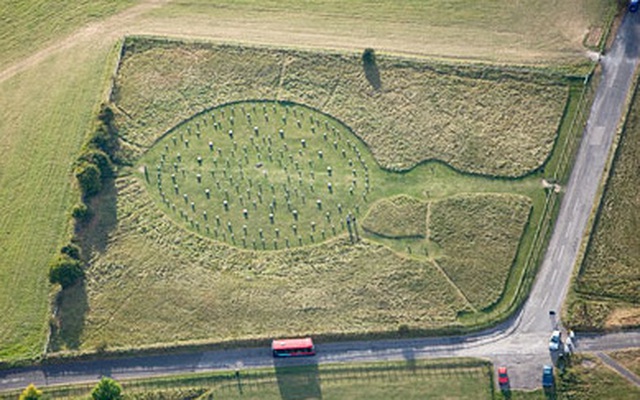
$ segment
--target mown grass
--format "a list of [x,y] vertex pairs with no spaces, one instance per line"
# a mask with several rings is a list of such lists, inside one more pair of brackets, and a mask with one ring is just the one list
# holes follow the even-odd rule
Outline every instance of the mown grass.
[[580,61],[584,56],[583,40],[590,30],[602,30],[616,2],[608,0],[587,0],[571,1],[535,0],[524,2],[483,0],[472,2],[461,0],[439,1],[435,0],[377,1],[374,7],[366,0],[352,0],[347,3],[336,0],[328,0],[309,3],[295,0],[276,1],[230,0],[211,2],[204,0],[179,0],[154,11],[151,15],[161,23],[173,26],[182,32],[187,28],[199,37],[225,37],[229,40],[267,44],[282,44],[284,40],[288,45],[322,48],[357,48],[374,47],[385,51],[424,55],[436,57],[491,60],[503,63],[553,64]]
[[211,238],[243,248],[273,250],[318,243],[348,231],[356,233],[354,217],[361,214],[377,182],[370,178],[369,168],[378,168],[367,150],[348,129],[336,120],[301,105],[266,102],[242,102],[208,111],[173,130],[152,148],[138,163],[149,190],[162,208],[181,224]]
[[388,199],[382,199],[371,206],[362,223],[362,227],[371,233],[385,237],[393,238],[412,237],[425,237],[427,233],[427,220],[428,204],[423,201],[406,196],[401,195]]
[[100,99],[101,90],[90,90],[104,85],[104,71],[110,47],[91,46],[91,52],[81,45],[73,48],[77,55],[72,59],[63,55],[53,57],[28,71],[0,84],[0,146],[3,155],[0,159],[0,251],[2,255],[0,262],[0,311],[0,360],[34,357],[43,351],[46,336],[49,310],[48,301],[50,286],[47,280],[48,264],[69,233],[68,212],[71,205],[76,199],[72,190],[70,166],[92,121],[92,112]]
[[576,297],[570,306],[570,321],[574,325],[586,328],[604,328],[616,326],[634,326],[640,324],[640,240],[637,233],[640,228],[640,178],[638,174],[640,167],[640,100],[637,87],[634,98],[615,158],[611,174],[607,183],[602,203],[588,247],[584,262],[574,285]]
[[0,9],[0,22],[3,27],[0,31],[0,71],[17,60],[45,46],[54,40],[72,32],[79,27],[89,22],[98,20],[121,10],[136,3],[136,0],[110,0],[92,1],[84,0],[62,1],[53,2],[44,0],[5,0]]
[[217,104],[248,99],[272,99],[299,102],[330,114],[347,124],[367,145],[378,163],[388,169],[407,170],[426,160],[438,159],[466,172],[511,177],[524,175],[541,166],[551,152],[567,99],[569,84],[560,76],[547,75],[543,72],[499,70],[495,67],[452,65],[383,56],[378,56],[375,68],[380,81],[379,85],[367,76],[359,54],[337,54],[216,45],[201,43],[184,44],[143,38],[129,38],[127,43],[114,94],[114,101],[122,111],[117,118],[123,137],[143,150],[174,125],[201,110]]
[[[492,399],[492,388],[491,365],[484,361],[469,359],[451,360],[410,360],[399,362],[386,362],[374,363],[292,366],[287,362],[277,362],[274,368],[255,370],[241,370],[237,377],[233,371],[195,374],[181,376],[122,382],[126,399],[149,399],[184,400],[201,396],[208,398],[272,400],[279,399],[388,399],[395,398],[418,399]],[[45,389],[45,394],[51,398],[84,398],[90,390],[87,385],[74,387]]]

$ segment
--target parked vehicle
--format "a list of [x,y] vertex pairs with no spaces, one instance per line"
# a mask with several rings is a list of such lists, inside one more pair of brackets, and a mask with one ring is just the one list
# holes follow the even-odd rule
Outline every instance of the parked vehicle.
[[509,379],[506,367],[499,367],[498,370],[498,380],[499,386],[503,388],[508,386],[509,384]]
[[637,12],[640,7],[640,0],[630,0],[629,7],[628,6],[629,11],[633,13]]
[[542,386],[546,388],[552,387],[554,384],[554,382],[553,367],[549,365],[544,365],[543,368],[542,382]]
[[562,343],[561,342],[561,332],[558,330],[554,330],[551,337],[549,341],[549,350],[552,351],[558,351]]
[[285,339],[276,339],[272,341],[272,353],[274,357],[288,357],[311,356],[315,355],[315,348],[312,340],[309,336],[305,338]]

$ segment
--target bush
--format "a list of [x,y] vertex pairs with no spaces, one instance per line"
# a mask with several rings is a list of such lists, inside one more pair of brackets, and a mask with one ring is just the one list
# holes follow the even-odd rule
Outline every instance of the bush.
[[79,158],[79,162],[85,162],[96,165],[100,171],[101,175],[101,179],[105,180],[104,179],[113,176],[113,169],[112,164],[108,155],[104,151],[97,149],[88,149],[83,152]]
[[30,384],[19,396],[19,400],[37,400],[42,398],[43,392],[35,387],[34,384]]
[[115,161],[116,153],[118,148],[117,131],[113,125],[114,114],[110,107],[103,105],[98,117],[98,123],[89,144],[94,146],[98,149],[109,155],[112,161]]
[[72,259],[79,260],[81,255],[81,249],[76,245],[72,243],[69,243],[61,248],[61,254],[69,257]]
[[77,203],[79,204],[75,205],[72,211],[72,216],[78,221],[84,221],[88,220],[91,216],[92,214],[90,209],[83,203]]
[[76,169],[75,174],[84,197],[90,197],[97,194],[101,190],[102,186],[100,169],[94,164],[87,162],[82,162]]
[[375,53],[374,49],[370,48],[366,48],[363,53],[362,58],[363,64],[368,65],[375,64],[376,60]]
[[123,398],[122,392],[122,388],[120,384],[114,380],[110,378],[104,377],[100,381],[94,388],[92,391],[91,396],[93,400],[119,400]]
[[54,261],[50,266],[49,275],[49,279],[52,284],[60,284],[64,290],[69,287],[85,276],[80,261],[64,256],[62,256]]

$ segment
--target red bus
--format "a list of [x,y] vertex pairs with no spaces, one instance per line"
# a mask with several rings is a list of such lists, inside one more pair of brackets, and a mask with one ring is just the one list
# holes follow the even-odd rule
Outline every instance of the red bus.
[[308,338],[284,339],[277,339],[272,341],[272,351],[274,357],[286,357],[309,356],[315,355],[315,348],[312,339],[307,337]]

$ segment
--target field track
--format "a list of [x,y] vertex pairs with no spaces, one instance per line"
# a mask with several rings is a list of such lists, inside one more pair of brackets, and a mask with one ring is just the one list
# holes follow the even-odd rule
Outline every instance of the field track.
[[[477,10],[469,9],[464,18],[470,21],[467,27],[463,20],[430,30],[411,17],[406,21],[392,21],[394,17],[402,15],[402,8],[390,8],[394,12],[387,16],[377,11],[363,11],[361,3],[348,12],[363,12],[367,14],[346,17],[327,5],[318,16],[306,17],[304,13],[289,4],[281,6],[267,5],[254,13],[242,14],[249,9],[246,4],[233,8],[225,4],[207,7],[196,1],[192,6],[169,0],[141,0],[138,4],[103,20],[92,23],[0,71],[0,83],[21,72],[33,67],[52,55],[63,52],[80,43],[109,44],[126,35],[132,34],[170,36],[188,39],[206,39],[212,41],[335,50],[360,51],[366,47],[403,55],[522,64],[572,63],[586,60],[582,40],[595,21],[589,21],[589,14],[606,12],[597,8],[582,12],[578,5],[563,7],[556,15],[545,9],[547,1],[536,1],[535,12],[551,26],[539,27],[526,21],[511,23],[527,27],[510,26],[506,19],[523,14],[526,9],[519,9],[516,5],[502,16],[502,20],[494,23],[506,25],[493,37],[484,37],[489,27],[478,21]],[[440,10],[438,16],[452,18],[446,11]],[[570,23],[557,19],[572,15]],[[537,32],[543,34],[532,40],[530,36]],[[473,37],[472,41],[465,40],[466,36]],[[485,10],[485,14],[498,11]]]

